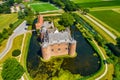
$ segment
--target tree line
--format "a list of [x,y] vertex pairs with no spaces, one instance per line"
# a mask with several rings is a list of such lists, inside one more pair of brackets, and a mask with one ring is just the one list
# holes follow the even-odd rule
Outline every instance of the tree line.
[[14,5],[14,3],[21,3],[23,1],[21,0],[3,0],[5,1],[1,4],[0,5],[0,13],[10,13],[10,7]]

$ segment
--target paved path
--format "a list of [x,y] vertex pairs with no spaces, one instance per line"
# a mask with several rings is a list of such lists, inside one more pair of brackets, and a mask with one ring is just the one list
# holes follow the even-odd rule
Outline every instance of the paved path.
[[106,32],[109,36],[115,40],[117,37],[117,36],[112,33],[102,25],[89,16],[87,15],[83,15],[90,20],[100,28]]
[[26,32],[28,32],[24,29],[28,26],[26,26],[26,21],[23,21],[14,31],[12,35],[9,37],[6,47],[2,53],[0,53],[0,60],[7,54],[10,49],[11,49],[14,38],[19,35],[24,34]]
[[[106,62],[105,66],[105,70],[104,73],[94,80],[99,80],[104,77],[107,73],[108,69],[108,66]],[[106,59],[102,51],[94,40],[93,41],[96,45],[100,52],[104,60],[106,60]]]

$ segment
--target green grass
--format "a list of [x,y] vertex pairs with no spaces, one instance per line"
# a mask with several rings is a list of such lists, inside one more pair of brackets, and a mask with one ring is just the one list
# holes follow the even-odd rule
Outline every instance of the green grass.
[[25,80],[32,80],[31,77],[30,77],[28,72],[27,69],[26,64],[28,63],[26,63],[28,51],[31,37],[32,34],[30,33],[26,33],[25,41],[24,42],[24,46],[22,54],[20,64],[21,62],[21,64],[24,68],[26,71],[24,76]]
[[8,28],[9,26],[9,24],[14,23],[16,20],[17,22],[17,13],[12,13],[14,14],[0,14],[0,33],[4,28]]
[[120,27],[119,29],[120,25],[120,21],[119,23],[120,19],[120,14],[111,10],[104,10],[102,11],[93,11],[89,14],[91,14],[106,24],[117,31],[120,32]]
[[81,3],[94,2],[98,2],[103,0],[70,0],[73,1],[75,3]]
[[[93,1],[82,3],[75,3],[81,6],[82,7],[92,8],[95,7],[99,7],[112,6],[120,6],[120,1],[118,0],[119,1],[115,0],[116,1],[98,1],[94,2],[96,1],[92,2]],[[85,0],[85,1],[86,1],[87,0]],[[92,5],[91,6],[91,4],[92,4]]]
[[2,52],[5,48],[6,47],[7,39],[5,40],[1,43],[0,49],[0,53],[2,53]]
[[34,12],[46,12],[47,11],[48,12],[56,10],[58,10],[58,8],[51,4],[47,3],[32,3],[34,4],[29,4],[29,5]]

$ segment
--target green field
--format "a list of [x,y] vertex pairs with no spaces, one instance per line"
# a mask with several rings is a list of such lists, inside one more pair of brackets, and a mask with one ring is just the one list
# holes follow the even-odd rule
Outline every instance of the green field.
[[[82,7],[87,7],[91,8],[96,7],[100,7],[113,6],[120,6],[120,0],[107,1],[99,0],[73,0],[73,2],[74,2]],[[92,4],[92,5],[91,6],[91,4]]]
[[34,4],[29,4],[29,8],[30,6],[31,8],[34,12],[50,12],[56,10],[58,10],[58,8],[51,4],[47,3],[32,3]]
[[9,24],[14,23],[16,20],[17,22],[17,13],[12,13],[14,14],[0,14],[0,33],[4,28],[8,28],[9,26]]
[[115,12],[111,10],[105,10],[101,11],[93,11],[89,13],[91,14],[106,24],[117,31],[120,32],[120,13]]
[[93,2],[97,2],[102,1],[104,0],[70,0],[76,3],[82,3]]

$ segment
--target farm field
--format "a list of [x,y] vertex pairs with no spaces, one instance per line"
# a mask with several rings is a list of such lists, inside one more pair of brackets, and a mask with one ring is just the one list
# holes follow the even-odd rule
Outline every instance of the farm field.
[[9,26],[9,24],[14,23],[16,20],[17,22],[17,13],[12,13],[14,14],[0,14],[0,33],[4,28],[8,28]]
[[76,3],[82,3],[93,2],[97,2],[102,1],[104,0],[70,0]]
[[102,11],[91,11],[90,14],[91,14],[95,17],[102,21],[102,22],[106,24],[117,31],[120,32],[120,27],[119,29],[120,25],[120,21],[119,23],[120,19],[120,13],[115,12],[111,10],[104,10]]
[[[74,2],[82,7],[92,8],[95,7],[100,7],[113,6],[120,6],[120,0],[108,1],[98,0],[92,1],[94,0],[81,0],[83,1],[79,0],[74,0],[76,1],[73,0],[73,2]],[[92,5],[91,6],[91,4],[92,4]]]
[[29,5],[34,12],[50,12],[56,10],[58,10],[58,8],[51,4],[47,3],[32,3],[34,4],[29,4]]

